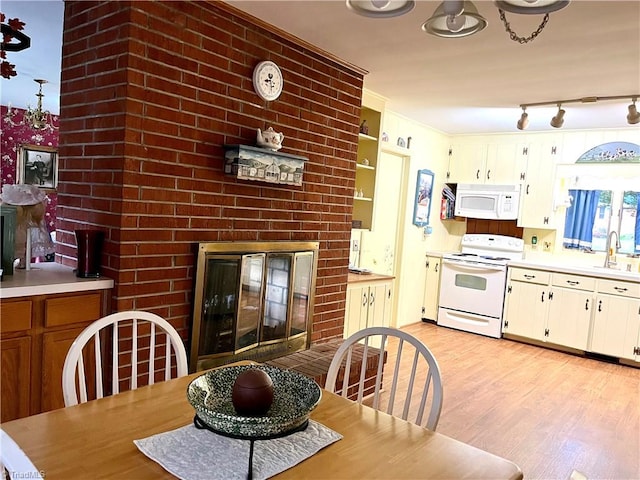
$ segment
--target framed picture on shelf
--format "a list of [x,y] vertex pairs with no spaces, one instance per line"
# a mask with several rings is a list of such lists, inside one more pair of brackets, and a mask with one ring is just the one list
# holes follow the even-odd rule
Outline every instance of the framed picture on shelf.
[[22,184],[34,185],[44,189],[56,189],[58,180],[58,157],[56,148],[34,145],[21,145],[18,153],[17,170],[17,183]]
[[429,224],[429,216],[431,205],[434,177],[434,173],[429,170],[423,169],[418,171],[417,177],[416,190],[413,219],[413,224],[422,227]]

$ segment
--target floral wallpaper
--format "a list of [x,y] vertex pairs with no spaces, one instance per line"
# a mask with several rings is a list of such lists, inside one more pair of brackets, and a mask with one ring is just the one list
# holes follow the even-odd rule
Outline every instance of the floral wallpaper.
[[[1,132],[0,149],[1,154],[0,163],[0,179],[1,185],[10,184],[15,184],[17,179],[17,166],[18,154],[20,145],[25,144],[44,146],[58,148],[58,129],[51,132],[47,130],[43,131],[34,130],[27,125],[23,125],[22,121],[25,110],[18,108],[0,105]],[[46,194],[46,204],[45,221],[49,232],[55,231],[56,219],[57,193],[47,189]],[[52,115],[52,122],[55,127],[59,126],[58,116]],[[10,108],[11,115],[7,115]]]

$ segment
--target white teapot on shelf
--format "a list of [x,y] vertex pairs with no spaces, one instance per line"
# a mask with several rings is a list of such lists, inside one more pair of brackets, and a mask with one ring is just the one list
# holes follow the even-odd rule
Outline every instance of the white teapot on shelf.
[[276,151],[282,147],[282,143],[284,139],[284,133],[279,133],[274,131],[273,127],[269,127],[263,132],[259,127],[257,130],[257,139],[256,144],[260,147]]

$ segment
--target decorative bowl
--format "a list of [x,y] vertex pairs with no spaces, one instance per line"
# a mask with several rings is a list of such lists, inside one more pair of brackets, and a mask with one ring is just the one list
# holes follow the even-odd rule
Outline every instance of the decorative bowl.
[[[308,420],[310,412],[317,406],[321,398],[321,390],[315,381],[297,372],[266,365],[243,365],[223,367],[209,371],[194,379],[187,388],[187,398],[195,410],[198,418],[207,428],[224,435],[241,438],[263,438],[283,435],[300,427]],[[274,396],[273,403],[264,416],[242,416],[237,414],[232,402],[232,389],[238,375],[248,369],[262,369],[273,381]]]

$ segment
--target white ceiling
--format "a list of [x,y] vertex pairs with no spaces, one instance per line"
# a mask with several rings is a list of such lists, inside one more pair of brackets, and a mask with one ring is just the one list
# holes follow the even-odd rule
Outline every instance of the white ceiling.
[[[404,16],[382,20],[358,16],[346,8],[344,0],[308,0],[268,1],[226,0],[236,7],[251,14],[370,72],[365,78],[365,87],[388,98],[388,108],[446,133],[516,132],[515,124],[521,113],[520,104],[599,96],[640,94],[640,1],[606,1],[574,0],[565,8],[552,14],[543,32],[531,43],[522,45],[509,39],[493,2],[480,0],[473,2],[490,25],[474,36],[456,39],[443,39],[425,34],[420,27],[439,5],[437,1],[418,0],[415,9]],[[44,78],[50,81],[43,89],[45,108],[59,113],[60,51],[63,10],[63,0],[3,1],[0,9],[10,18],[18,17],[26,24],[24,32],[32,38],[32,48],[17,53],[7,52],[8,60],[16,65],[17,77],[2,79],[1,103],[25,107],[27,103],[35,104],[37,87],[33,79]],[[628,127],[626,116],[629,100],[567,105],[564,129]],[[550,130],[549,121],[556,111],[556,106],[529,108],[529,131]],[[537,28],[543,16],[506,14],[517,35],[527,36]]]

